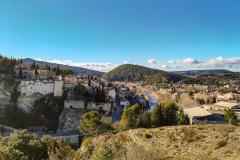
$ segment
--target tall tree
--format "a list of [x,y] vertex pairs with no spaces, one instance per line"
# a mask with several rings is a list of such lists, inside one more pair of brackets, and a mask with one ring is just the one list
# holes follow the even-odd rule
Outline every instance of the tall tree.
[[164,117],[165,121],[165,125],[171,125],[176,124],[177,120],[177,114],[178,108],[176,104],[172,102],[166,102],[162,103],[164,109],[163,112]]
[[163,107],[161,105],[157,105],[153,110],[151,115],[151,119],[153,127],[158,127],[164,125],[165,123],[163,112]]
[[185,115],[183,110],[182,107],[179,111],[178,115],[177,120],[178,125],[182,125],[189,124],[189,120],[187,115]]
[[58,64],[57,69],[57,73],[55,74],[60,75],[60,66]]
[[36,67],[36,62],[34,60],[31,66],[31,69],[35,69]]
[[22,69],[20,65],[19,72],[19,78],[23,78],[22,71]]
[[148,124],[147,120],[151,121],[150,120],[149,115],[144,113],[146,112],[146,107],[144,106],[138,105],[140,104],[136,104],[128,108],[125,108],[121,118],[121,122],[123,129],[132,129],[140,127],[147,127],[146,124]]

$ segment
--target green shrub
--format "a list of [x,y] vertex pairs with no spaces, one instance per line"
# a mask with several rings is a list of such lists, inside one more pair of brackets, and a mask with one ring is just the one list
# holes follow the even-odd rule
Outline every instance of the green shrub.
[[178,125],[184,125],[189,124],[189,119],[187,115],[185,115],[183,109],[180,109],[178,114],[177,117],[177,121]]
[[224,114],[225,119],[229,122],[229,124],[237,125],[238,123],[237,115],[236,115],[232,109],[227,109]]
[[145,140],[146,139],[152,138],[152,135],[148,134],[150,133],[144,132],[142,136]]
[[100,145],[94,153],[93,158],[95,160],[112,160],[113,155],[112,154],[111,150],[106,147],[106,146],[102,144],[103,145]]
[[92,136],[101,134],[109,131],[112,130],[111,126],[106,123],[102,122],[101,119],[102,118],[101,114],[95,111],[91,111],[84,114],[82,120],[80,122],[80,126],[79,128],[81,133],[88,136]]
[[21,152],[11,147],[1,146],[0,149],[0,159],[3,160],[8,160],[6,159],[13,160],[26,160],[29,158],[26,156]]
[[221,148],[226,146],[227,144],[227,140],[222,140],[217,143],[217,147],[215,148]]

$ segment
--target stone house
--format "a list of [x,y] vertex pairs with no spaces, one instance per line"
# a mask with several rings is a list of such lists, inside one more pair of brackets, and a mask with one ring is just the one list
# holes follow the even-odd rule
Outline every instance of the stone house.
[[221,101],[219,102],[218,102],[214,104],[211,106],[211,110],[220,111],[226,111],[228,109],[233,109],[235,111],[239,111],[240,109],[240,105],[237,103],[233,103]]
[[62,91],[63,81],[54,80],[42,80],[44,81],[36,80],[21,80],[21,81],[19,85],[18,89],[22,95],[31,96],[36,93],[41,93],[39,94],[46,95],[52,93],[57,97],[62,96]]
[[227,123],[225,119],[219,115],[211,113],[207,111],[202,108],[198,107],[194,107],[192,108],[184,109],[184,113],[188,116],[189,120],[189,123],[192,124],[218,124]]

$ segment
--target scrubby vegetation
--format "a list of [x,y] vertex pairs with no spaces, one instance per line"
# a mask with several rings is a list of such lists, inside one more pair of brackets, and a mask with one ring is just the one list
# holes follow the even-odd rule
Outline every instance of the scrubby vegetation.
[[180,125],[184,125],[189,124],[189,119],[187,115],[185,115],[183,109],[180,109],[177,116],[177,124]]
[[81,121],[80,122],[80,127],[79,129],[81,133],[87,136],[92,136],[101,134],[111,130],[111,126],[110,126],[106,123],[102,122],[101,119],[102,118],[101,114],[95,111],[91,111],[84,114]]
[[49,136],[46,136],[41,139],[36,136],[36,135],[29,133],[25,130],[21,131],[19,131],[12,134],[8,137],[0,137],[0,159],[3,160],[31,160],[29,159],[38,160],[46,159],[53,160],[59,160],[68,159],[70,160],[73,153],[73,151],[69,145],[62,139],[55,139]]
[[229,123],[230,124],[237,125],[238,123],[237,115],[236,115],[232,109],[227,109],[225,112],[224,116],[225,118]]
[[145,132],[144,132],[142,136],[143,136],[144,139],[148,139],[153,137],[149,134],[150,133]]
[[81,147],[76,152],[75,156],[80,157],[77,159],[109,159],[116,160],[120,159],[149,160],[162,160],[167,159],[171,160],[182,159],[238,159],[239,155],[239,140],[238,135],[240,130],[236,127],[227,125],[196,125],[192,126],[172,126],[149,129],[137,129],[120,132],[116,134],[106,134],[88,139],[87,143],[83,143]]

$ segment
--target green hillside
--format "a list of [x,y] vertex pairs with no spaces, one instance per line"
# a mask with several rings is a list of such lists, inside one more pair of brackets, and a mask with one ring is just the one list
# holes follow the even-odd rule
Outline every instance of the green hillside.
[[145,82],[148,84],[155,84],[172,82],[176,82],[181,80],[181,76],[176,74],[167,72],[160,70],[149,68],[137,65],[129,64],[123,64],[125,65],[121,65],[113,70],[109,72],[104,74],[102,77],[107,80],[114,81],[135,81],[133,82],[141,81]]

